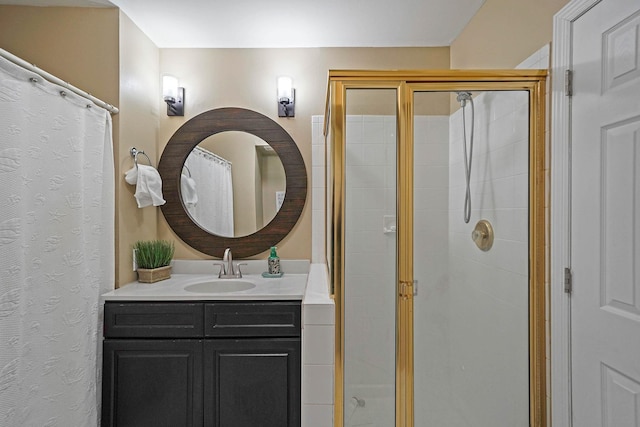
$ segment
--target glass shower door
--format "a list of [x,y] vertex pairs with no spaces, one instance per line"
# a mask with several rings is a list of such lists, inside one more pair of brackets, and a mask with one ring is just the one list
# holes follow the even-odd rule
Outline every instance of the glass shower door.
[[397,93],[395,89],[346,89],[345,171],[344,286],[344,352],[343,427],[367,426],[395,427],[396,335],[396,208]]
[[419,284],[413,301],[414,347],[414,427],[500,427],[529,426],[529,199],[529,97],[527,91],[475,91],[471,92],[415,92],[413,122],[414,169],[414,278]]

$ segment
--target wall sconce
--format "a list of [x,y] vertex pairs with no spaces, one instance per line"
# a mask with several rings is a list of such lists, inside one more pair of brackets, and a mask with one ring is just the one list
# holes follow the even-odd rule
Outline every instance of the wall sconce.
[[178,80],[176,77],[169,75],[164,75],[162,80],[163,98],[167,105],[167,116],[184,116],[184,87],[178,87]]
[[278,117],[295,117],[295,90],[292,86],[292,77],[282,76],[277,79]]

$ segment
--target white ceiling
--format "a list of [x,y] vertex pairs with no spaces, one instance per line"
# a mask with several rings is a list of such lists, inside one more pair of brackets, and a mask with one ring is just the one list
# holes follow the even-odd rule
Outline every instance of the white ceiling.
[[385,47],[408,46],[449,46],[486,0],[224,0],[110,0],[53,0],[0,0],[0,4],[10,4],[44,6],[109,7],[111,3],[119,7],[161,48],[213,48],[320,47]]

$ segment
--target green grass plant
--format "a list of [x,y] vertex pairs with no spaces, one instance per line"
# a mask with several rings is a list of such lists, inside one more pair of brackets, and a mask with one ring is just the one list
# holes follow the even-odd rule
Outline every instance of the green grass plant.
[[164,240],[153,240],[149,241],[137,241],[134,245],[134,250],[137,250],[136,257],[137,263],[139,268],[148,269],[152,269],[170,265],[175,250],[174,243]]

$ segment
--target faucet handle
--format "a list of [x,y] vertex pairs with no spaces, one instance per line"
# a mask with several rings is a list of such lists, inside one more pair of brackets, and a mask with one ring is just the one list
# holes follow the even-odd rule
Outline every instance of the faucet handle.
[[243,263],[237,263],[236,266],[236,274],[238,278],[242,278],[242,273],[240,267],[240,266],[247,265],[249,264],[245,262],[241,262]]
[[221,262],[214,262],[213,265],[221,266],[220,267],[218,278],[223,278],[221,277],[227,274],[225,264]]

